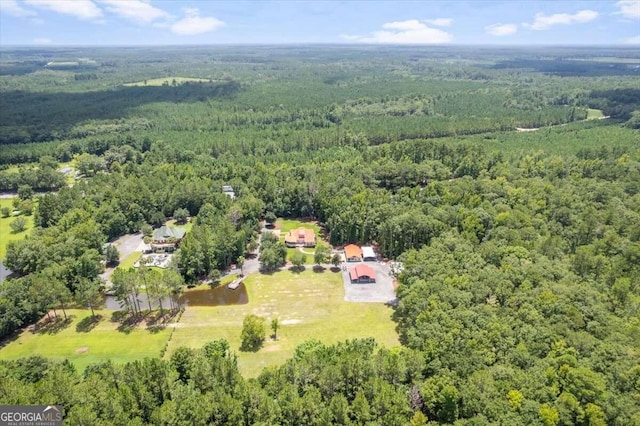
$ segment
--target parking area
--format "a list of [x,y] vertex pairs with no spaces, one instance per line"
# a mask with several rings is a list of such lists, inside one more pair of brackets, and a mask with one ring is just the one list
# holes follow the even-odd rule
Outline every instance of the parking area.
[[[345,301],[352,302],[361,302],[394,303],[396,299],[393,283],[394,279],[390,274],[390,268],[387,264],[380,262],[348,262],[341,265],[345,294]],[[368,266],[374,270],[376,274],[376,283],[351,283],[349,271],[360,263]]]

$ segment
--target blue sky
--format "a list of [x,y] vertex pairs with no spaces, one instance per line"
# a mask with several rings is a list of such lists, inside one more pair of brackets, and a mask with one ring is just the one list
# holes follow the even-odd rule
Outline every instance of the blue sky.
[[640,46],[640,0],[588,1],[530,1],[526,0],[496,1],[212,1],[86,0],[0,0],[0,46],[19,45],[139,45],[198,44],[287,44],[310,43],[439,44],[571,45],[624,44]]

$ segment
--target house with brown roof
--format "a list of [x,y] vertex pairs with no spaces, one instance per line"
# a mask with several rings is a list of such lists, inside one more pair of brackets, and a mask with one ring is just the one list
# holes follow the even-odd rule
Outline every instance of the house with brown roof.
[[376,283],[376,274],[374,270],[370,267],[364,264],[359,264],[351,269],[349,273],[350,275],[350,280],[352,284],[369,283]]
[[345,258],[347,262],[358,262],[362,261],[362,255],[363,257],[362,251],[360,247],[354,244],[350,244],[344,247],[345,257]]
[[315,247],[316,243],[316,238],[315,233],[313,229],[305,228],[301,227],[292,230],[285,235],[285,245],[290,248],[299,246],[306,247]]

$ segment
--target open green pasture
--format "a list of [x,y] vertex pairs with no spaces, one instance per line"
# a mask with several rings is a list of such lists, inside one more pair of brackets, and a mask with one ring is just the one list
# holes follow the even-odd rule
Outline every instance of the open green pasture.
[[587,111],[587,120],[594,119],[600,119],[604,117],[604,115],[602,111],[598,109],[593,109],[589,108]]
[[95,311],[101,318],[93,324],[90,318],[91,314],[89,310],[79,309],[68,309],[67,313],[69,320],[65,322],[62,318],[62,311],[58,311],[59,319],[57,323],[41,324],[24,329],[14,340],[10,340],[0,347],[0,359],[12,360],[33,355],[38,355],[57,360],[69,359],[81,372],[88,364],[104,361],[109,359],[115,362],[128,362],[147,357],[159,357],[171,333],[171,329],[147,329],[143,326],[130,328],[122,326],[120,322],[112,321],[114,311]]
[[[24,217],[27,221],[25,230],[19,233],[14,233],[10,226],[11,222],[15,221],[16,217],[11,215],[6,218],[0,217],[0,261],[6,256],[6,250],[7,244],[11,241],[24,239],[30,232],[34,225],[33,215],[29,216],[22,215],[19,217]],[[7,198],[5,199],[0,199],[0,208],[7,207],[13,212],[13,198]]]
[[156,86],[169,85],[173,85],[174,80],[177,85],[189,82],[193,82],[197,83],[208,82],[211,80],[207,79],[200,78],[178,77],[167,77],[165,78],[158,78],[129,83],[125,83],[124,86],[131,87]]
[[[188,307],[177,325],[167,351],[167,357],[180,346],[201,347],[205,342],[217,339],[226,339],[237,353],[239,368],[245,377],[256,377],[264,367],[280,364],[293,355],[295,347],[304,341],[313,338],[329,344],[353,338],[373,337],[382,345],[391,347],[399,344],[394,322],[390,319],[393,309],[383,304],[345,302],[341,273],[327,270],[317,273],[308,268],[300,274],[287,270],[269,274],[251,274],[244,281],[249,297],[249,303],[242,305],[211,307]],[[263,348],[256,352],[239,352],[242,320],[249,314],[255,314],[267,320],[268,334],[272,334],[269,326],[273,318],[278,318],[281,325],[277,341],[267,337]]]
[[320,235],[320,228],[316,221],[308,221],[296,219],[278,219],[276,222],[276,228],[280,230],[281,234],[280,233],[281,237],[284,241],[284,235],[293,229],[301,227],[313,229],[317,237],[321,236]]

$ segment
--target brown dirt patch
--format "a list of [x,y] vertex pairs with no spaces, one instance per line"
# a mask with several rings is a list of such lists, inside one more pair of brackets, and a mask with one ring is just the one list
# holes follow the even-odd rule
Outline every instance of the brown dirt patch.
[[75,353],[78,354],[87,353],[89,351],[89,347],[87,346],[83,347],[81,347],[75,350]]

